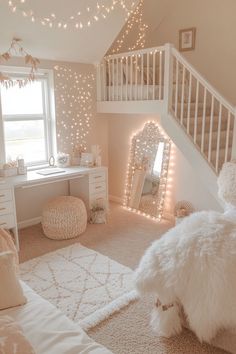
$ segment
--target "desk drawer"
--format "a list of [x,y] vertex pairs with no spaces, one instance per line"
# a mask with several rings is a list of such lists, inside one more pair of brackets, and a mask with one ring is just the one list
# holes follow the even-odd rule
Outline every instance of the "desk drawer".
[[6,202],[0,203],[0,217],[1,215],[10,214],[14,212],[13,203],[10,201]]
[[15,223],[14,216],[13,214],[7,214],[9,215],[0,216],[0,228],[4,228],[9,229],[15,227]]
[[105,171],[100,171],[102,172],[92,173],[89,175],[89,183],[94,183],[101,182],[106,180],[106,176]]
[[0,189],[0,203],[2,202],[11,201],[12,199],[12,193],[11,189]]
[[105,194],[106,190],[106,183],[104,182],[100,182],[96,183],[90,184],[89,189],[90,187],[90,194],[94,194],[102,192],[104,192]]
[[105,192],[101,192],[99,193],[93,194],[90,198],[90,208],[94,206],[94,205],[98,205],[105,206],[107,203],[106,194]]

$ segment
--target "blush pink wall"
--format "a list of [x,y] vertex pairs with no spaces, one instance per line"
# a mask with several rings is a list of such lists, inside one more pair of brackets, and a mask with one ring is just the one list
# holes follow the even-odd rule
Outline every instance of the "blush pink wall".
[[[107,120],[99,115],[96,110],[96,73],[94,65],[88,64],[65,62],[46,60],[40,60],[39,69],[48,69],[53,71],[55,92],[55,111],[56,115],[57,143],[58,151],[71,153],[74,145],[84,140],[89,152],[92,144],[99,144],[102,149],[102,161],[105,166],[108,162],[107,145],[108,141],[107,132]],[[11,66],[24,67],[24,60],[16,58],[6,63]],[[85,92],[89,92],[91,99],[81,105],[80,101],[83,101]],[[90,127],[86,127],[85,117],[86,113],[90,113]],[[81,122],[81,128],[78,126],[71,127],[73,123],[73,118],[77,123]],[[84,128],[86,128],[86,136],[83,138]],[[78,131],[78,135],[74,134]]]
[[[236,56],[236,43],[235,39],[236,27],[235,15],[236,11],[236,0],[177,0],[168,0],[165,15],[162,20],[152,32],[148,34],[146,45],[147,47],[158,46],[167,43],[173,43],[178,50],[179,42],[179,30],[185,28],[196,27],[196,50],[183,53],[186,57],[209,81],[214,86],[233,104],[236,104],[236,72],[235,68]],[[156,5],[156,11],[158,11],[158,2]],[[166,1],[162,0],[162,3]]]
[[[39,67],[43,69],[50,69],[54,71],[55,99],[55,111],[56,115],[57,135],[59,132],[61,136],[57,136],[57,143],[58,151],[68,152],[71,153],[73,145],[78,142],[75,134],[76,127],[71,127],[74,117],[76,122],[82,121],[82,127],[85,126],[85,114],[91,112],[90,122],[90,126],[84,139],[86,146],[89,152],[91,145],[96,144],[100,145],[102,152],[102,164],[108,166],[108,125],[106,117],[102,117],[96,113],[96,86],[95,69],[93,65],[85,64],[52,61],[46,60],[42,60]],[[19,190],[16,194],[17,217],[19,222],[26,220],[35,218],[41,215],[42,205],[49,198],[58,195],[59,191],[62,195],[68,193],[68,188],[66,183],[63,182],[47,188],[42,188],[38,197],[38,202],[32,204],[30,201],[37,199],[37,191],[31,190],[23,193]],[[81,95],[87,90],[91,93],[91,100],[80,106]],[[16,58],[8,63],[13,66],[23,67],[23,60]],[[80,119],[76,116],[81,109],[84,109],[84,115],[80,113]],[[83,133],[82,129],[78,129],[78,136]],[[75,75],[78,76],[78,83],[75,83]],[[65,99],[63,104],[62,97]],[[89,79],[84,80],[87,76]],[[60,76],[56,75],[60,72]]]
[[[125,187],[126,174],[129,155],[130,140],[134,133],[142,129],[145,123],[150,120],[159,121],[158,116],[114,114],[108,116],[108,134],[109,178],[109,192],[113,199],[121,202],[123,199]],[[191,166],[180,151],[173,145],[172,150],[169,180],[168,185],[168,193],[166,201],[165,210],[166,215],[173,214],[173,211],[175,203],[180,200],[187,200],[191,202],[197,210],[207,209],[220,210],[219,207],[211,195],[197,178]]]

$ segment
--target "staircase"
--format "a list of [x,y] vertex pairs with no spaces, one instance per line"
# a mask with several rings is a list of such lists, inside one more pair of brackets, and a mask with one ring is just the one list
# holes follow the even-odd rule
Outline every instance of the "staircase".
[[190,138],[195,146],[207,161],[212,169],[218,174],[224,162],[231,160],[234,133],[235,108],[230,105],[221,95],[217,93],[201,75],[195,71],[191,65],[182,57],[178,51],[172,48],[172,61],[171,65],[172,75],[172,79],[175,84],[170,105],[170,112],[180,125],[185,132]]
[[202,181],[217,200],[217,176],[224,162],[236,158],[236,139],[235,108],[215,89],[208,82],[172,45],[166,44],[165,46],[126,53],[105,57],[97,67],[97,80],[98,88],[97,92],[98,102],[97,106],[99,112],[120,113],[155,113],[161,115],[161,123],[166,132],[189,161]]

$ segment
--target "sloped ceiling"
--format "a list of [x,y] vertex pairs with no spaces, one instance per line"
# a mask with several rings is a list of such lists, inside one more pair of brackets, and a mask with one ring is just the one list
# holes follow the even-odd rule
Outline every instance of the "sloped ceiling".
[[[45,59],[58,60],[77,62],[94,63],[101,60],[121,30],[125,23],[124,11],[120,8],[116,8],[105,20],[101,19],[90,27],[79,30],[69,28],[65,29],[44,27],[39,22],[32,23],[29,18],[25,18],[18,10],[14,13],[9,9],[8,0],[0,0],[0,51],[1,53],[7,50],[13,37],[18,37],[22,39],[24,48],[36,57]],[[44,16],[48,13],[56,13],[58,17],[69,16],[76,8],[76,4],[78,0],[31,0],[31,8],[35,4]],[[136,4],[139,1],[135,0]],[[14,1],[19,3],[21,1]]]
[[[153,34],[157,32],[159,27],[164,19],[168,16],[170,9],[173,4],[177,3],[178,0],[145,0],[143,6],[142,15],[143,13],[143,23],[148,24],[148,29],[146,33],[146,38],[145,47],[147,48],[153,45]],[[137,39],[138,31],[137,26],[127,37],[121,49],[121,52],[127,52],[129,47],[133,45]],[[109,49],[107,54],[112,54],[112,49],[116,47],[116,41],[121,38],[123,34],[126,30],[126,24],[124,26]]]

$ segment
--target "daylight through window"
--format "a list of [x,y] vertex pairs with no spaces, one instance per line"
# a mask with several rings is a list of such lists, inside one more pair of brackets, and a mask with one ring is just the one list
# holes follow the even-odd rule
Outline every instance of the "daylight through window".
[[49,93],[48,80],[40,77],[40,79],[21,88],[16,85],[7,89],[3,87],[0,88],[1,96],[2,124],[5,147],[5,155],[6,161],[10,160],[14,160],[18,157],[23,157],[27,165],[39,165],[47,162],[49,157],[52,153],[52,137],[49,100]]

